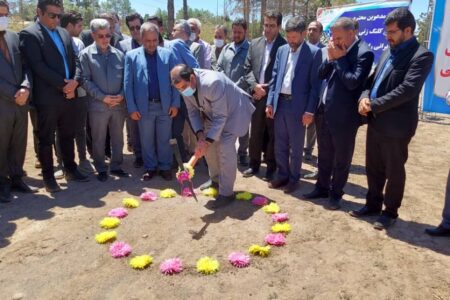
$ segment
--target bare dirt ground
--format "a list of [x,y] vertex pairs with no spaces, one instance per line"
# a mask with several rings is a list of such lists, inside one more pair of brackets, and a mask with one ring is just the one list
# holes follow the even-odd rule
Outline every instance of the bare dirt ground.
[[[267,184],[258,178],[243,179],[239,172],[236,188],[265,196],[277,202],[284,211],[289,213],[292,233],[288,235],[286,247],[274,248],[268,258],[254,257],[250,268],[236,269],[226,261],[230,251],[245,251],[253,243],[262,243],[271,226],[270,217],[261,210],[247,202],[236,202],[228,207],[215,211],[203,207],[210,199],[201,195],[198,204],[192,199],[160,199],[152,203],[143,203],[129,215],[117,229],[119,239],[133,245],[133,254],[151,254],[155,261],[147,270],[137,271],[128,267],[128,259],[112,259],[107,251],[108,246],[96,244],[93,236],[101,230],[97,222],[112,208],[119,207],[123,198],[130,196],[137,197],[145,190],[157,191],[169,187],[178,188],[175,181],[168,184],[158,177],[147,184],[140,181],[141,170],[132,168],[132,154],[126,154],[124,169],[133,173],[133,177],[128,179],[113,179],[101,184],[92,175],[89,183],[69,183],[66,190],[53,196],[41,191],[33,196],[16,194],[12,204],[0,204],[0,299],[269,299],[450,299],[450,240],[446,238],[432,238],[424,234],[424,228],[440,223],[448,171],[450,166],[450,122],[449,118],[437,122],[420,122],[418,131],[410,146],[410,158],[407,164],[407,185],[400,217],[394,227],[386,232],[375,231],[371,225],[374,219],[360,220],[350,217],[347,212],[363,204],[367,185],[364,173],[365,127],[360,129],[351,173],[342,210],[331,212],[324,209],[325,199],[314,201],[301,200],[301,195],[311,190],[314,182],[302,180],[300,189],[292,196],[287,196],[280,191],[267,189]],[[177,256],[183,260],[185,270],[177,276],[164,276],[157,271],[161,260]],[[196,260],[206,255],[219,259],[221,266],[219,273],[207,276],[195,272]],[[27,182],[42,187],[39,170],[34,169],[34,157],[30,145],[25,168],[28,172]],[[198,168],[194,182],[197,187],[206,177],[205,168]],[[304,170],[313,170],[313,165],[304,163]]]

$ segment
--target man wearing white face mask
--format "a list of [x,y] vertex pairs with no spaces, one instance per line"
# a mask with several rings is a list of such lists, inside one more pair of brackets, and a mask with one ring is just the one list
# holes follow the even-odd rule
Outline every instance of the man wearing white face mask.
[[202,68],[207,69],[211,69],[211,46],[206,42],[200,38],[201,30],[201,22],[196,18],[189,18],[188,22],[191,28],[193,34],[192,37],[192,41],[197,43],[201,46],[203,53],[202,60],[198,60]]
[[222,51],[226,45],[227,34],[228,32],[227,28],[223,25],[218,25],[215,27],[214,38],[214,45],[212,45],[211,50],[211,69],[215,71],[218,71],[218,59]]

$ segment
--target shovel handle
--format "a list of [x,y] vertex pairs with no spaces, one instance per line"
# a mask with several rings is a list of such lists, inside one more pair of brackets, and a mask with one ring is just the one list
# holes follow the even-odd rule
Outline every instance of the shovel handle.
[[195,167],[195,166],[199,159],[197,156],[193,155],[190,160],[189,160],[187,164],[191,166],[191,167]]

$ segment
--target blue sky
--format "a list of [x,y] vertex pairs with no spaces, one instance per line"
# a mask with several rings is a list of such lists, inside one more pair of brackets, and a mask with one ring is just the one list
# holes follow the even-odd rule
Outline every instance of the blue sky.
[[[151,15],[159,8],[166,10],[167,8],[167,0],[130,0],[132,7],[138,12],[143,15],[147,13]],[[219,15],[223,15],[223,8],[224,0],[188,0],[188,4],[190,8],[207,9],[215,14],[218,6]],[[411,10],[417,19],[421,13],[427,11],[428,5],[428,0],[412,0]],[[175,12],[182,8],[182,0],[175,0]],[[358,0],[356,1],[361,3],[365,2],[374,2],[374,0]]]

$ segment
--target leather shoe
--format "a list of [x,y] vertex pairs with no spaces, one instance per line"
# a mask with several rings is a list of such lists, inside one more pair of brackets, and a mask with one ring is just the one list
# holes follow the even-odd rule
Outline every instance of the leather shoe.
[[167,181],[171,181],[173,177],[172,178],[172,174],[171,170],[160,170],[160,172],[159,173],[162,178]]
[[267,181],[268,182],[272,180],[273,180],[274,176],[274,173],[276,173],[272,170],[267,170],[265,175],[262,179],[263,181]]
[[97,176],[97,178],[100,182],[104,182],[107,181],[108,177],[108,176],[107,172],[99,172]]
[[11,187],[9,183],[4,183],[0,185],[0,202],[5,203],[11,202],[10,195],[11,197]]
[[228,196],[219,195],[217,199],[216,199],[212,205],[212,208],[218,208],[226,206],[230,204],[234,201],[235,197],[234,195]]
[[396,218],[393,218],[389,216],[385,215],[381,215],[374,223],[373,226],[375,229],[380,230],[387,229],[396,222]]
[[425,233],[429,234],[430,236],[441,237],[450,237],[450,229],[445,228],[440,225],[438,227],[432,228],[427,228],[425,229]]
[[156,175],[156,171],[154,170],[147,170],[143,175],[142,179],[144,180],[142,181],[148,181],[150,180]]
[[245,178],[251,177],[255,175],[259,172],[259,170],[252,168],[250,168],[246,170],[242,173]]
[[327,191],[323,191],[316,189],[315,188],[312,192],[305,194],[303,194],[303,197],[306,199],[313,199],[326,198],[330,195],[329,194]]
[[339,210],[341,208],[340,201],[341,203],[341,199],[334,199],[330,198],[327,205],[325,207],[326,209],[331,210]]
[[89,181],[88,176],[86,176],[82,174],[77,170],[73,170],[75,171],[66,171],[65,176],[66,181],[72,181],[83,182],[87,182]]
[[123,178],[128,177],[130,177],[130,174],[126,172],[121,169],[117,169],[119,170],[112,170],[111,169],[110,174],[116,176]]
[[284,188],[284,193],[286,194],[290,194],[294,192],[298,187],[299,186],[298,182],[296,182],[290,181]]
[[203,184],[199,186],[199,190],[201,190],[202,191],[212,187],[213,188],[219,189],[217,188],[219,188],[219,184],[218,183],[213,181],[210,179],[204,183]]
[[51,179],[44,180],[44,185],[47,192],[52,193],[58,192],[62,190],[54,178],[53,178]]
[[311,161],[312,159],[312,154],[310,153],[306,153],[305,151],[304,156],[304,160],[307,161]]
[[18,178],[12,180],[11,188],[17,191],[25,193],[35,193],[39,190],[38,189],[37,187],[30,186],[25,183],[22,179],[23,178]]
[[134,168],[141,168],[143,165],[144,164],[142,158],[136,158],[133,163]]
[[270,187],[268,188],[276,189],[287,185],[289,181],[288,179],[277,179],[270,181],[268,185]]
[[359,218],[367,216],[371,216],[380,215],[381,211],[379,210],[370,209],[368,206],[363,206],[361,209],[357,210],[353,210],[348,213],[353,217]]

